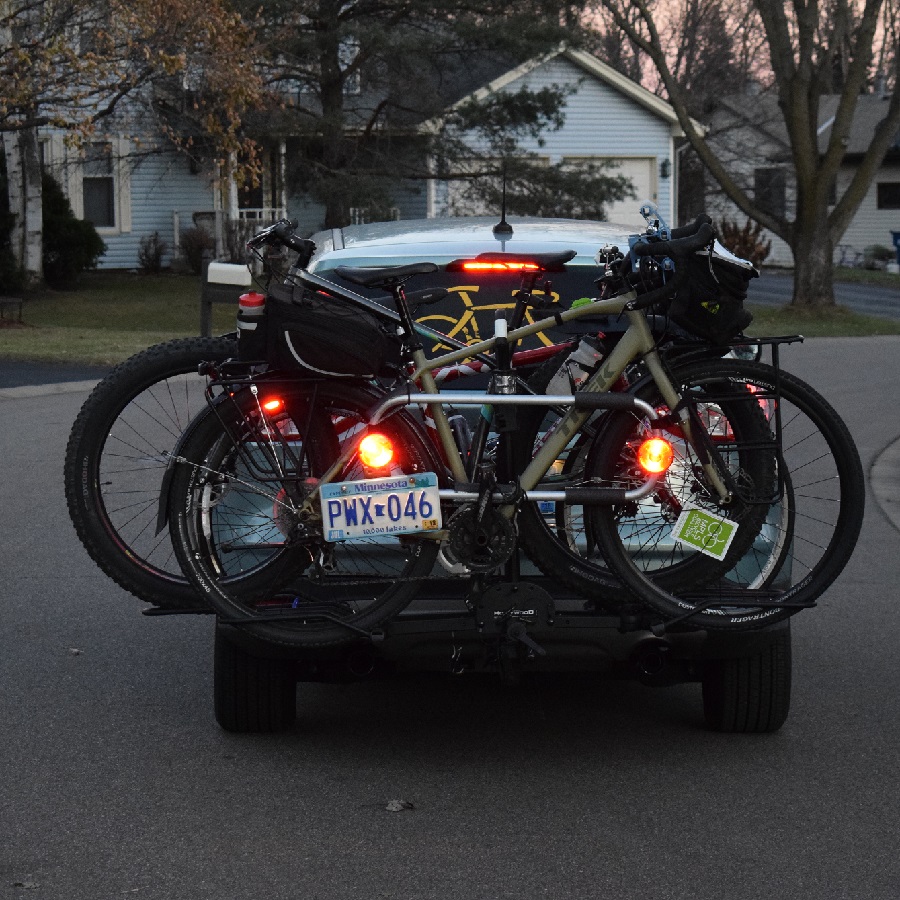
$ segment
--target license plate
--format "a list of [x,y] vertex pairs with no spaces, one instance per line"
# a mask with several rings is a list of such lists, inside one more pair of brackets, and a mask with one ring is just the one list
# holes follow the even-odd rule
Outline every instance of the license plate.
[[437,476],[433,472],[323,485],[320,489],[324,534],[327,541],[334,542],[363,537],[419,533],[441,529],[441,518]]

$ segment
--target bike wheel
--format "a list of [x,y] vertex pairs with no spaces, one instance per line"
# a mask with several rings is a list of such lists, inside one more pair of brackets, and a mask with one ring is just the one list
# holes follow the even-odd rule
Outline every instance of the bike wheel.
[[[839,575],[853,551],[862,522],[864,507],[864,481],[860,460],[850,434],[833,408],[813,388],[794,376],[759,363],[735,361],[712,361],[688,365],[676,370],[676,378],[687,385],[691,396],[718,398],[739,388],[748,397],[742,404],[762,411],[770,433],[781,438],[774,471],[777,493],[748,548],[710,583],[668,582],[660,576],[660,560],[693,552],[671,539],[670,516],[663,515],[664,503],[643,529],[638,539],[624,527],[629,516],[621,508],[600,508],[594,520],[598,538],[610,567],[637,596],[665,619],[682,618],[692,626],[717,629],[759,628],[790,616],[814,601]],[[599,442],[599,453],[608,459],[620,458],[627,443],[627,428],[618,421]],[[729,411],[737,401],[720,404]]]
[[[524,505],[519,516],[520,533],[528,554],[545,572],[590,598],[594,605],[614,611],[630,601],[615,573],[609,569],[597,531],[597,507],[560,502]],[[617,513],[632,542],[647,531],[646,542],[652,549],[654,576],[670,590],[709,581],[723,572],[722,564],[701,554],[677,553],[660,554],[659,529],[670,528],[685,502],[715,509],[704,486],[704,479],[697,455],[678,427],[670,427],[668,436],[675,447],[676,461],[668,477],[649,500],[619,508]],[[633,482],[636,464],[634,450],[649,425],[636,416],[599,414],[588,420],[573,436],[541,487],[559,489],[589,486],[634,487],[621,481],[622,469]],[[693,408],[700,410],[695,422],[697,432],[705,431],[720,452],[728,441],[731,473],[758,486],[772,480],[772,452],[752,448],[767,441],[766,417],[756,407],[742,402],[713,405],[698,398]],[[741,523],[726,561],[730,564],[751,545],[755,533],[766,514],[765,506],[738,500],[730,508],[729,517]],[[665,414],[665,405],[651,381],[635,388],[639,396]],[[536,430],[535,447],[556,427],[560,411],[550,412]],[[617,442],[616,462],[609,468],[605,455],[609,441]],[[673,481],[681,487],[677,497],[665,486]],[[608,437],[609,429],[619,428],[614,438]],[[528,425],[534,431],[535,416]]]
[[148,348],[117,366],[97,385],[83,405],[73,425],[67,445],[64,468],[64,486],[69,513],[78,536],[93,561],[121,587],[145,601],[164,608],[198,607],[200,600],[183,575],[172,550],[167,527],[156,534],[157,507],[167,456],[192,418],[204,408],[206,379],[196,373],[200,362],[219,362],[236,355],[236,342],[230,337],[177,339]]
[[[185,574],[224,621],[240,624],[262,639],[285,646],[311,648],[339,644],[365,636],[407,605],[432,571],[439,545],[428,538],[378,535],[329,544],[323,537],[321,518],[316,516],[318,480],[337,459],[343,446],[359,437],[377,393],[359,384],[320,383],[289,387],[282,382],[276,390],[283,405],[277,413],[263,414],[255,396],[246,390],[217,404],[215,412],[197,423],[184,444],[169,492],[170,526],[177,555]],[[416,423],[399,413],[379,425],[399,453],[389,474],[440,472]],[[355,455],[333,479],[334,483],[368,477]],[[305,501],[311,498],[312,515],[300,514]]]

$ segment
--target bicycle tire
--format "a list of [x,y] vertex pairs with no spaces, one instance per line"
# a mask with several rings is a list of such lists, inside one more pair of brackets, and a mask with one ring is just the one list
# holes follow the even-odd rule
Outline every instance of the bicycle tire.
[[[633,601],[622,589],[622,582],[609,567],[595,533],[595,510],[567,503],[557,503],[540,510],[537,504],[525,504],[520,511],[519,526],[521,539],[528,555],[544,573],[561,581],[570,588],[590,598],[592,604],[614,612]],[[633,417],[621,415],[617,417],[600,414],[587,421],[573,437],[558,463],[560,470],[541,485],[560,487],[591,483],[601,476],[609,479],[596,450],[597,443],[615,423],[627,428]],[[657,576],[668,590],[711,580],[721,573],[720,563],[701,557],[689,561],[672,559],[667,566],[661,566]],[[765,438],[765,418],[742,405],[732,409],[745,444]],[[737,558],[752,544],[754,532],[765,515],[763,508],[751,513],[756,523],[746,522],[728,558],[729,562]],[[758,482],[772,477],[770,471],[764,468],[766,457],[746,449],[745,454]],[[642,382],[634,389],[657,408],[664,407],[652,382]],[[537,414],[528,421],[529,431],[519,455],[549,422],[536,426]],[[679,455],[682,464],[690,461],[682,451]],[[750,513],[745,506],[740,512],[746,516]]]
[[[169,492],[169,522],[176,554],[186,576],[224,622],[241,625],[261,640],[291,648],[327,647],[356,640],[384,623],[407,605],[434,568],[439,543],[426,538],[381,536],[336,543],[325,542],[320,531],[297,540],[306,523],[292,513],[338,456],[341,440],[358,433],[379,393],[360,384],[320,382],[313,388],[281,381],[278,389],[284,411],[263,421],[253,410],[256,400],[246,390],[217,404],[216,413],[197,421],[183,444]],[[399,456],[391,473],[441,472],[416,421],[400,412],[378,426],[391,437]],[[265,436],[276,432],[290,436],[290,450],[276,451],[274,473],[261,477],[257,467]],[[367,477],[354,457],[335,482]]]
[[[610,567],[638,598],[666,621],[678,619],[691,626],[716,630],[758,629],[787,618],[817,599],[836,579],[853,553],[864,515],[864,478],[859,456],[848,429],[831,405],[813,388],[795,376],[761,363],[738,361],[708,361],[680,367],[675,376],[690,384],[721,384],[726,378],[749,386],[760,399],[777,392],[782,438],[778,460],[785,488],[778,503],[788,507],[789,515],[775,523],[768,517],[750,552],[742,558],[741,563],[704,591],[687,588],[669,590],[643,570],[620,537],[614,510],[600,510],[597,533]],[[754,581],[753,554],[767,560],[777,553],[777,561],[761,586],[748,587]],[[776,400],[758,399],[774,429]],[[755,599],[775,605],[754,606]]]
[[168,527],[156,535],[157,503],[168,454],[193,416],[206,405],[200,389],[206,382],[196,372],[201,361],[219,362],[236,355],[236,342],[232,336],[176,339],[150,347],[116,366],[92,391],[75,419],[65,451],[64,486],[69,514],[78,537],[92,560],[118,585],[143,601],[162,608],[195,608],[203,604],[179,568],[169,541]]

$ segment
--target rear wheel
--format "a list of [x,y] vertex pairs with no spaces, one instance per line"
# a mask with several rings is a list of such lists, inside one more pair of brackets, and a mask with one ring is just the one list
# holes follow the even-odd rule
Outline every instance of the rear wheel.
[[279,732],[289,729],[296,720],[296,683],[288,660],[254,656],[232,640],[221,626],[217,626],[215,634],[214,659],[214,711],[217,722],[225,731],[243,733]]
[[156,530],[159,495],[169,453],[193,417],[205,408],[206,379],[197,373],[200,362],[220,362],[236,354],[236,342],[230,337],[208,338],[198,337],[174,340],[148,348],[117,366],[95,388],[84,403],[71,431],[65,455],[64,484],[69,513],[76,531],[90,557],[118,585],[143,600],[165,608],[196,607],[201,602],[183,574],[173,553],[167,525],[159,534]]
[[[661,577],[660,560],[683,556],[688,563],[691,547],[677,546],[665,521],[645,523],[633,534],[622,527],[627,522],[638,528],[636,513],[618,508],[600,508],[596,520],[606,561],[637,596],[665,619],[683,619],[688,625],[713,629],[758,628],[786,618],[814,602],[833,583],[851,556],[860,530],[864,508],[864,481],[859,457],[851,437],[836,411],[814,390],[796,377],[759,363],[726,360],[691,364],[675,371],[678,380],[690,386],[691,395],[732,398],[737,387],[746,399],[728,399],[727,409],[739,403],[762,412],[772,439],[780,439],[769,481],[775,489],[774,501],[765,507],[765,516],[754,524],[755,535],[729,569],[719,571],[714,579],[668,583]],[[604,438],[607,458],[624,445],[620,425]],[[663,514],[665,505],[661,503],[655,517],[661,520],[673,518]],[[747,471],[741,463],[741,479],[746,480]]]
[[[380,534],[336,542],[324,540],[318,497],[318,479],[334,465],[343,449],[359,440],[376,394],[362,385],[335,383],[260,385],[258,397],[246,390],[218,404],[217,413],[198,425],[185,442],[169,495],[170,521],[176,552],[186,574],[223,620],[244,626],[259,638],[289,647],[315,647],[339,644],[371,632],[405,606],[414,597],[433,568],[438,542],[424,538]],[[377,476],[421,473],[438,470],[418,429],[404,414],[396,414],[378,426],[399,451],[390,472],[378,471]],[[339,482],[371,478],[355,455],[329,480]],[[273,391],[281,402],[278,412],[263,413],[262,405]]]
[[702,693],[705,719],[709,727],[717,731],[731,733],[769,733],[777,731],[785,722],[790,708],[792,663],[789,622],[771,635],[763,649],[752,655],[742,658],[711,660],[705,663],[702,679]]

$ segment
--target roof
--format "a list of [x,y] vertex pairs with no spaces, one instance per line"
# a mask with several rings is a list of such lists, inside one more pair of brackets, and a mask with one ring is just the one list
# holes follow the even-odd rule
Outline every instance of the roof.
[[598,249],[605,245],[627,246],[628,235],[636,232],[633,226],[591,221],[510,216],[506,219],[513,228],[513,234],[503,241],[491,232],[499,220],[495,217],[455,217],[387,222],[350,226],[314,235],[318,250],[310,266],[314,271],[322,255],[321,265],[328,270],[350,259],[357,265],[385,265],[407,260],[412,261],[428,260],[439,264],[483,252],[549,252],[574,249],[577,253],[572,265],[596,265],[594,258]]
[[[587,73],[608,85],[669,124],[675,137],[683,135],[677,116],[671,105],[641,85],[625,76],[592,54],[563,45],[553,51],[533,58],[501,75],[489,83],[464,97],[450,107],[455,108],[471,100],[481,100],[493,93],[500,91],[520,78],[557,57],[565,58]],[[422,124],[424,130],[436,130],[440,125],[443,117],[436,117]],[[694,121],[694,126],[702,135],[707,130],[702,123]]]

